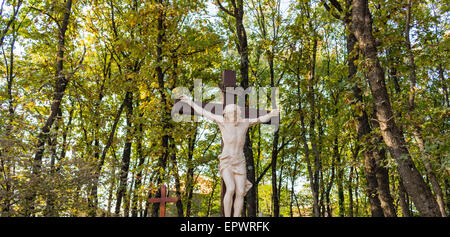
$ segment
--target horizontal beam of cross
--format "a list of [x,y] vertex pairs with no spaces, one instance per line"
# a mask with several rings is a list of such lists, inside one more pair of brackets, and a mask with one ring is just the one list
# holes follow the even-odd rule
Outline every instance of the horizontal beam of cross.
[[151,203],[160,203],[160,217],[165,217],[166,202],[177,202],[179,199],[176,197],[167,197],[166,194],[166,187],[164,184],[160,189],[160,198],[152,198],[148,199],[148,202]]
[[[223,115],[223,110],[225,106],[224,104],[211,103],[205,102],[201,102],[195,101],[195,103],[203,108],[207,111],[217,115]],[[196,113],[192,107],[182,102],[178,99],[176,99],[173,111],[180,114],[191,115],[196,115],[201,116],[201,114]],[[245,107],[245,115],[242,107],[241,107],[244,118],[249,119],[253,119],[270,113],[271,111],[252,108]],[[279,124],[279,117],[274,115],[270,121],[264,124]]]

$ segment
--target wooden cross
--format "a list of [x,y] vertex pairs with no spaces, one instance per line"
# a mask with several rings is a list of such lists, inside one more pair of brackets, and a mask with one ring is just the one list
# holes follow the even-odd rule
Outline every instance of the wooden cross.
[[[227,104],[235,104],[237,95],[235,94],[230,96],[225,88],[236,88],[236,75],[235,71],[229,70],[224,70],[222,74],[222,82],[219,86],[222,90],[223,103],[221,104],[194,101],[194,103],[202,106],[206,110],[214,114],[218,115],[223,116],[223,110]],[[192,107],[186,105],[178,99],[176,99],[174,107],[175,111],[180,114],[193,115],[199,115],[194,111]],[[244,118],[253,119],[271,112],[267,110],[257,110],[259,109],[245,107],[245,111]],[[221,215],[224,216],[223,199],[226,191],[226,187],[224,182],[222,178],[221,183]],[[268,122],[265,124],[273,124],[278,127],[279,121],[279,116],[275,116]],[[272,96],[272,104],[275,104],[274,96]],[[232,208],[231,213],[234,213],[233,208],[234,204],[232,204]]]
[[177,202],[179,199],[176,197],[166,197],[166,186],[164,185],[162,186],[161,187],[161,197],[159,198],[151,198],[149,199],[149,203],[160,203],[160,217],[165,217],[165,203],[168,202]]

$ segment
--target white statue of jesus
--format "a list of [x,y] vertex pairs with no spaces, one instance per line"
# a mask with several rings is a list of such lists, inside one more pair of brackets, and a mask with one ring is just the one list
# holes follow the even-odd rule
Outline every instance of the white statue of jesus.
[[219,156],[220,162],[220,174],[225,183],[226,191],[223,201],[225,217],[230,217],[233,200],[233,194],[235,194],[234,205],[234,217],[240,217],[243,206],[244,197],[252,185],[247,179],[246,165],[243,150],[246,137],[246,133],[249,127],[256,124],[268,122],[271,118],[279,114],[278,110],[272,110],[269,114],[253,119],[244,119],[241,115],[241,108],[234,104],[230,104],[226,106],[223,112],[223,116],[213,114],[195,103],[184,94],[180,98],[182,102],[186,103],[194,109],[194,111],[217,123],[222,134],[223,146],[222,152]]

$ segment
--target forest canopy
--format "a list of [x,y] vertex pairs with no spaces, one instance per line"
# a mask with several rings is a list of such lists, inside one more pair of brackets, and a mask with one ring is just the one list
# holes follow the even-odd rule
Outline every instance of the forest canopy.
[[[200,78],[205,86],[220,86],[223,69],[236,71],[238,87],[262,89],[279,88],[280,124],[276,130],[272,125],[261,124],[249,128],[244,149],[248,180],[254,185],[245,198],[243,216],[324,217],[380,217],[447,216],[450,210],[449,107],[449,4],[442,0],[132,0],[0,0],[0,216],[122,216],[143,217],[159,215],[159,205],[150,203],[148,199],[161,196],[160,187],[166,184],[169,196],[178,197],[179,201],[168,204],[167,216],[221,216],[221,181],[218,156],[221,152],[221,134],[217,125],[200,117],[194,122],[175,122],[171,115],[174,88],[186,87],[193,97],[194,81]],[[267,110],[273,106],[268,98]],[[204,101],[212,98],[204,93]]]

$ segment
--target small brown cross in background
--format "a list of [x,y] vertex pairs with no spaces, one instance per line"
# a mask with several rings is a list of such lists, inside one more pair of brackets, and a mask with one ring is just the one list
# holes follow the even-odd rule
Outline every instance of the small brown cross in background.
[[165,217],[165,207],[166,207],[165,203],[168,202],[177,202],[179,198],[175,197],[166,197],[166,186],[164,185],[162,186],[161,187],[161,197],[159,198],[151,198],[149,199],[149,203],[160,203],[160,217]]

